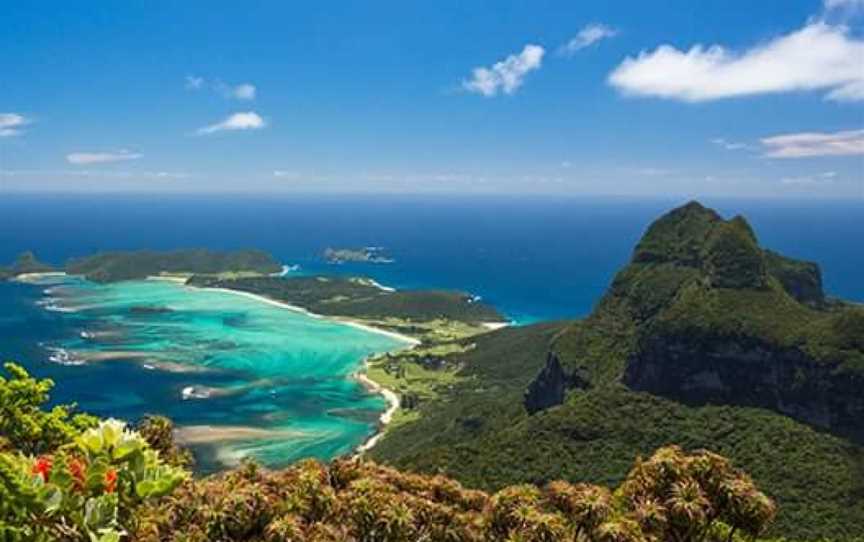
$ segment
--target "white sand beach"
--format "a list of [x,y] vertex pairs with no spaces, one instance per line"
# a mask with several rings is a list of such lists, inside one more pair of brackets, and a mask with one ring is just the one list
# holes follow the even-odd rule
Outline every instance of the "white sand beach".
[[208,291],[214,291],[241,296],[274,306],[301,313],[312,318],[324,319],[350,326],[370,332],[388,336],[411,345],[417,345],[421,343],[418,339],[394,332],[378,328],[352,320],[340,317],[334,317],[317,314],[307,310],[307,309],[279,301],[254,293],[224,288],[200,288],[189,286],[191,288]]
[[379,419],[379,430],[365,442],[356,449],[355,455],[361,455],[374,447],[383,436],[384,432],[384,427],[392,421],[393,416],[400,406],[400,400],[398,395],[391,390],[384,387],[372,380],[363,372],[357,372],[353,376],[366,387],[370,391],[381,394],[388,401],[388,407]]

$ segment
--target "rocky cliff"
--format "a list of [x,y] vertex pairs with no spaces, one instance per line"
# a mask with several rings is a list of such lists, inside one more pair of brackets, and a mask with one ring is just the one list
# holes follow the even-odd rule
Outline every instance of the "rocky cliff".
[[619,385],[693,404],[727,404],[767,408],[858,441],[864,439],[864,308],[825,299],[819,265],[789,258],[760,247],[755,232],[742,216],[728,220],[694,201],[665,215],[650,226],[635,249],[630,263],[618,273],[593,314],[555,339],[546,364],[526,391],[524,405],[529,414],[565,402],[568,391],[577,387]]

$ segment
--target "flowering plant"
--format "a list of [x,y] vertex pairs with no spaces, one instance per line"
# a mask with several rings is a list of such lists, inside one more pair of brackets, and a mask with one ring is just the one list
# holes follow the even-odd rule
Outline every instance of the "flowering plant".
[[185,470],[165,464],[139,433],[129,430],[123,422],[109,419],[77,436],[72,443],[60,447],[53,453],[34,457],[21,454],[0,453],[0,533],[13,540],[88,540],[92,542],[117,542],[134,521],[134,510],[144,502],[169,494],[188,476]]

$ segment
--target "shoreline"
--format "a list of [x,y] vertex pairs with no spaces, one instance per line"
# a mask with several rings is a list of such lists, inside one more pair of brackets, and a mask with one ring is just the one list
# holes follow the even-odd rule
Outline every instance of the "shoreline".
[[401,405],[399,396],[393,391],[372,380],[366,373],[368,366],[368,361],[364,359],[362,369],[354,373],[352,376],[365,387],[368,391],[382,395],[388,403],[388,408],[380,415],[377,430],[364,442],[356,448],[353,456],[358,457],[372,449],[380,440],[384,435],[386,426],[391,422],[394,415]]
[[254,293],[226,288],[197,287],[183,284],[187,287],[202,291],[206,291],[228,293],[241,296],[277,307],[297,312],[315,319],[327,320],[336,323],[349,326],[369,332],[387,336],[405,343],[412,347],[421,344],[420,340],[403,334],[375,327],[365,323],[341,317],[324,315],[314,313],[304,308]]
[[[161,280],[171,282],[192,289],[203,291],[212,291],[237,295],[276,307],[297,312],[316,319],[323,319],[390,337],[406,343],[405,349],[413,348],[423,343],[418,339],[347,319],[317,314],[306,309],[254,293],[224,288],[213,288],[189,286],[185,284],[185,280],[172,277],[148,277],[148,280]],[[376,431],[366,440],[355,448],[353,456],[357,457],[371,450],[383,437],[385,428],[391,421],[396,412],[400,407],[400,398],[396,393],[371,379],[366,373],[368,366],[368,360],[364,359],[360,368],[350,376],[356,380],[368,391],[383,396],[388,405],[384,412],[380,415]]]
[[26,283],[38,280],[42,278],[51,277],[65,276],[68,274],[63,271],[54,271],[50,272],[44,272],[22,273],[14,276],[9,280]]

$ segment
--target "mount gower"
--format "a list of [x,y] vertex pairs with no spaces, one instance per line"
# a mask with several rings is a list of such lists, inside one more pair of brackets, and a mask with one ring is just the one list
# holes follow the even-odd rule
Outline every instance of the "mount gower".
[[633,459],[669,443],[721,452],[751,474],[780,507],[774,532],[796,537],[864,536],[864,307],[826,296],[818,264],[792,259],[760,247],[755,233],[743,217],[727,219],[693,201],[662,216],[652,224],[636,246],[629,264],[619,271],[592,314],[580,321],[545,323],[497,331],[474,339],[469,352],[451,355],[450,363],[459,367],[459,382],[434,400],[419,405],[416,421],[391,428],[371,456],[401,467],[449,474],[471,485],[493,490],[512,483],[541,482],[557,477],[610,484],[623,480]]

